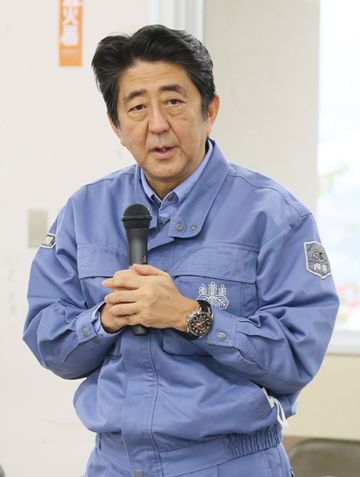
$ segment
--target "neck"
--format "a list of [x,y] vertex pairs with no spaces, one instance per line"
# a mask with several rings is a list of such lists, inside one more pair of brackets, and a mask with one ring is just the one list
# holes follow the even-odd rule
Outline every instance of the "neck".
[[152,189],[157,195],[161,200],[172,190],[178,185],[183,181],[178,182],[164,183],[163,182],[159,183],[157,181],[153,181],[145,174],[145,176],[149,184]]

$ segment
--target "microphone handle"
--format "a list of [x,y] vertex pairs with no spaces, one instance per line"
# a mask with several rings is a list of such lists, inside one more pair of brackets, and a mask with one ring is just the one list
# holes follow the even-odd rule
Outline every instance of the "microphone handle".
[[[131,265],[135,263],[142,264],[148,264],[147,251],[147,238],[148,230],[144,229],[132,229],[128,231],[128,248],[129,262]],[[148,329],[144,326],[140,324],[132,325],[132,333],[136,336],[143,336],[148,334]]]
[[136,325],[132,325],[131,330],[132,328],[132,333],[136,336],[143,336],[148,334],[148,328],[140,324],[134,324]]
[[128,242],[128,251],[129,263],[132,265],[136,263],[139,264],[148,264],[147,251],[147,240],[145,235],[145,238],[143,232],[142,228],[137,230],[131,230],[129,234],[131,236]]

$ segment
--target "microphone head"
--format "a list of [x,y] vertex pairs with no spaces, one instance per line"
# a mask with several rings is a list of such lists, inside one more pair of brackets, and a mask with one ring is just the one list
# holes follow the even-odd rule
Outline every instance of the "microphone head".
[[132,204],[127,207],[123,214],[122,221],[126,230],[137,229],[149,229],[150,224],[151,220],[151,216],[149,211],[147,207],[142,204],[137,204]]

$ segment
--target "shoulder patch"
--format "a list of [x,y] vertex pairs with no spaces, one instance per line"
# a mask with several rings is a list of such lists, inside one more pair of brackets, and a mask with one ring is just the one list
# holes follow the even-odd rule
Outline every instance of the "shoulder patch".
[[47,234],[42,242],[41,241],[40,247],[44,248],[51,249],[55,246],[55,235],[51,233],[47,233]]
[[318,276],[323,279],[331,275],[331,269],[329,261],[326,253],[324,248],[319,242],[314,241],[312,242],[305,242],[304,245],[306,263],[306,267],[309,272],[314,274]]

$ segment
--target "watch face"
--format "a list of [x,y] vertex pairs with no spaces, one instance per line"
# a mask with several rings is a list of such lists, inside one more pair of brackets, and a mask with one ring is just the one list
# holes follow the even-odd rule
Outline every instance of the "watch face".
[[201,337],[206,335],[210,330],[212,326],[213,320],[212,313],[204,312],[198,312],[189,319],[188,324],[188,331],[197,337]]

